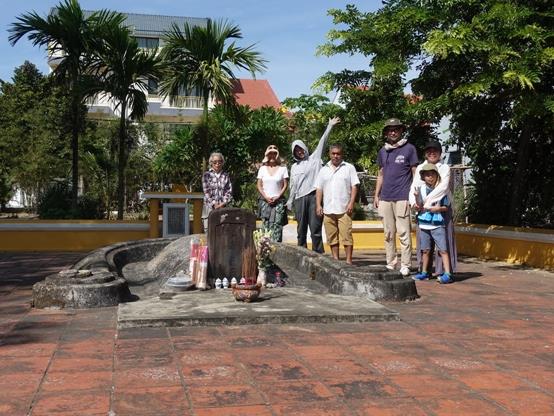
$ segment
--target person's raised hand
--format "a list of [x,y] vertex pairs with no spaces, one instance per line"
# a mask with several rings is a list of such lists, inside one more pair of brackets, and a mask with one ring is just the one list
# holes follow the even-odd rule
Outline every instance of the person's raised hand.
[[341,119],[339,117],[335,117],[333,118],[329,118],[329,125],[333,126],[341,122]]

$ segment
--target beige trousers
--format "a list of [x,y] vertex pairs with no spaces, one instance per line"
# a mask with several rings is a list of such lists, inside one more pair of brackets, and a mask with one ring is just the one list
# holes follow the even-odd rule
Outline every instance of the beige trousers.
[[410,267],[412,251],[411,242],[411,225],[409,201],[379,201],[378,212],[382,218],[384,230],[386,257],[387,266],[395,267],[397,263],[396,244],[396,235],[398,232],[398,237],[400,242],[401,256],[401,267]]

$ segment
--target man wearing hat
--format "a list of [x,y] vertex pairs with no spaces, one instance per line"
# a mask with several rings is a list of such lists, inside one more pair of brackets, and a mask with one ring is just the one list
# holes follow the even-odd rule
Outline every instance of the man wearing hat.
[[[410,198],[410,204],[414,209],[419,210],[422,208],[427,209],[440,201],[446,196],[452,201],[450,185],[450,177],[451,173],[449,165],[441,162],[442,148],[441,144],[435,140],[431,140],[424,146],[424,153],[425,161],[417,167],[411,187],[409,198]],[[426,163],[432,163],[437,167],[441,180],[439,184],[421,201],[415,196],[418,195],[417,190],[424,183],[420,176],[420,170]],[[457,266],[457,251],[454,232],[453,215],[452,207],[450,204],[447,211],[444,214],[446,224],[445,228],[446,232],[446,240],[450,263],[450,270],[455,273]],[[434,264],[434,271],[440,276],[444,271],[442,258],[439,253],[435,249]],[[418,231],[416,240],[417,242],[417,256],[418,264],[422,264],[422,258],[420,238]]]
[[404,138],[405,128],[404,124],[396,117],[386,120],[383,130],[383,135],[385,139],[385,143],[378,153],[377,162],[380,168],[377,180],[374,199],[374,205],[382,219],[384,230],[387,269],[394,270],[398,262],[396,250],[396,234],[398,234],[401,252],[400,273],[404,276],[408,276],[410,272],[411,258],[411,225],[409,195],[413,177],[418,163],[416,148]]

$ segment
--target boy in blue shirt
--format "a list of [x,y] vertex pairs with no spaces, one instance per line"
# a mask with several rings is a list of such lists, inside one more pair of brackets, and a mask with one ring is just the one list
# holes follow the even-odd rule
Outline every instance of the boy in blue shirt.
[[[431,243],[434,242],[435,246],[442,258],[444,269],[444,273],[437,277],[437,281],[442,284],[447,284],[453,282],[451,271],[450,262],[446,241],[445,221],[442,213],[447,211],[450,201],[446,195],[438,202],[432,205],[430,209],[425,209],[421,208],[417,216],[417,220],[420,236],[422,255],[422,267],[421,272],[411,277],[415,280],[424,280],[429,279],[430,275],[429,269]],[[440,177],[437,166],[429,162],[422,166],[420,172],[421,178],[424,182],[416,192],[416,200],[421,201],[440,183]],[[417,203],[422,207],[424,203]]]

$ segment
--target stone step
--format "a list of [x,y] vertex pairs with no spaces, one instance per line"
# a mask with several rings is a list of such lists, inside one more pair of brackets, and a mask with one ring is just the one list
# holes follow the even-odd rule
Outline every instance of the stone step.
[[118,308],[118,328],[149,327],[170,327],[193,326],[270,324],[291,323],[321,323],[387,321],[399,320],[399,313],[368,299],[350,296],[314,293],[303,288],[285,287],[282,288],[263,289],[258,301],[249,303],[237,302],[234,298],[231,290],[217,290],[185,292],[163,300],[158,297],[152,297],[134,302],[120,304]]

